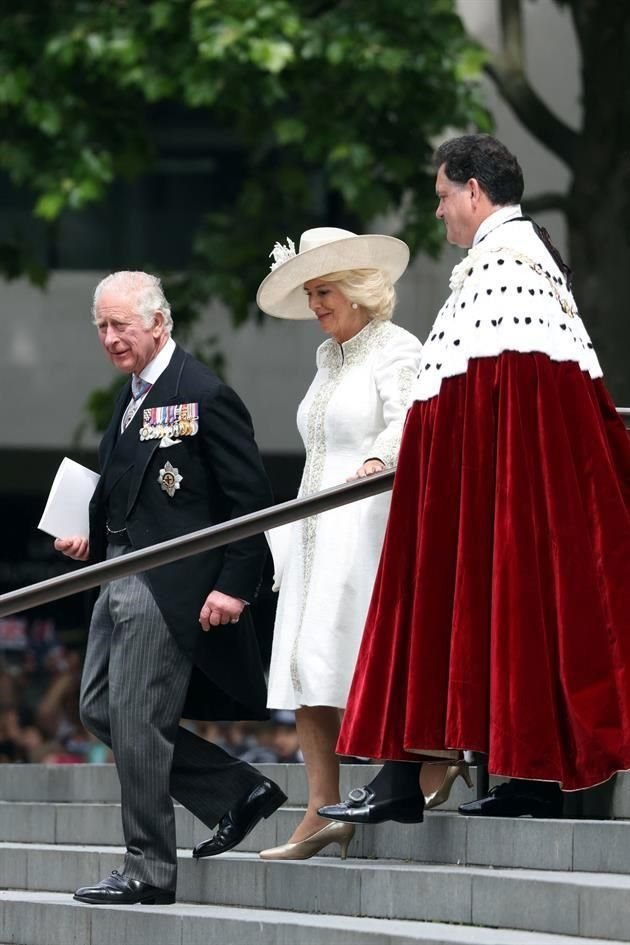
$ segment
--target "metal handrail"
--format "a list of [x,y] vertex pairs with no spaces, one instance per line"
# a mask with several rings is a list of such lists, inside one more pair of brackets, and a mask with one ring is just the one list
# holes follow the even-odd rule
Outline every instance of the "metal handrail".
[[[0,618],[96,587],[105,582],[137,573],[234,542],[276,527],[390,490],[393,485],[395,469],[391,468],[365,478],[336,486],[303,498],[294,499],[235,519],[162,542],[139,550],[34,584],[0,596]],[[621,407],[616,410],[623,418],[630,418],[630,407]]]
[[159,566],[255,535],[261,532],[390,490],[393,485],[395,469],[391,468],[361,479],[330,488],[306,497],[292,500],[239,517],[226,522],[171,539],[112,559],[87,566],[68,574],[63,574],[0,596],[0,618],[99,586],[100,584]]

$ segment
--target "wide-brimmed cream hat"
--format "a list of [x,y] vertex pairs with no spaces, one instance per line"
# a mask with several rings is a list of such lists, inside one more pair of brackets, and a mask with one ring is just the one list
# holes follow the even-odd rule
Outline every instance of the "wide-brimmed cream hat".
[[274,257],[271,271],[259,286],[256,299],[261,310],[272,316],[290,319],[310,319],[315,317],[308,306],[308,300],[303,287],[306,282],[330,273],[353,269],[380,269],[388,275],[393,285],[400,277],[408,265],[410,253],[408,246],[401,240],[391,236],[374,234],[358,235],[344,229],[329,227],[320,227],[305,231],[301,236],[297,255],[293,242],[289,239],[286,247],[276,243],[270,255]]

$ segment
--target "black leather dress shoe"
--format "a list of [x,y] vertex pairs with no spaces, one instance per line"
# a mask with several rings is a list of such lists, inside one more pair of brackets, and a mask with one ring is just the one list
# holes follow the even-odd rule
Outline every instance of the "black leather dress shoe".
[[341,822],[373,824],[388,821],[394,821],[404,823],[418,823],[423,821],[424,799],[420,793],[397,798],[390,798],[379,800],[372,789],[368,786],[351,790],[346,801],[335,805],[324,806],[317,811],[321,817]]
[[492,788],[486,796],[480,799],[461,804],[458,809],[460,813],[465,815],[493,817],[515,817],[528,816],[538,818],[558,818],[562,816],[562,793],[559,787],[548,784],[544,785],[544,793],[538,794],[509,782]]
[[76,890],[73,898],[83,903],[116,905],[121,904],[171,904],[175,902],[175,895],[172,891],[153,886],[144,882],[129,878],[115,869],[111,875],[93,886],[82,887]]
[[199,844],[193,850],[193,857],[200,858],[218,855],[234,848],[249,834],[261,819],[267,818],[287,800],[287,796],[273,781],[264,780],[232,807],[220,820],[215,835]]

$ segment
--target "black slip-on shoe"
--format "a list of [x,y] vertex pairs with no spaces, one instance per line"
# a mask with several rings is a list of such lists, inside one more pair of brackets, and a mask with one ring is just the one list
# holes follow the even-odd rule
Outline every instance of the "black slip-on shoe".
[[210,838],[198,844],[193,850],[193,858],[201,858],[218,855],[234,848],[251,832],[261,819],[270,817],[277,808],[286,802],[288,796],[273,782],[266,779],[235,804],[220,820],[215,834]]

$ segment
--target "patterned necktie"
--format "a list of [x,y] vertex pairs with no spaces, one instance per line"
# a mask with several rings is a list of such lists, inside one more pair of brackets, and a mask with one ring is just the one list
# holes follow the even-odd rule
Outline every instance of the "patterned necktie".
[[132,374],[131,388],[132,398],[125,412],[122,422],[122,430],[124,431],[132,420],[140,406],[140,400],[151,388],[152,384],[140,377]]
[[131,390],[134,401],[138,400],[150,389],[152,385],[141,377],[132,374]]

